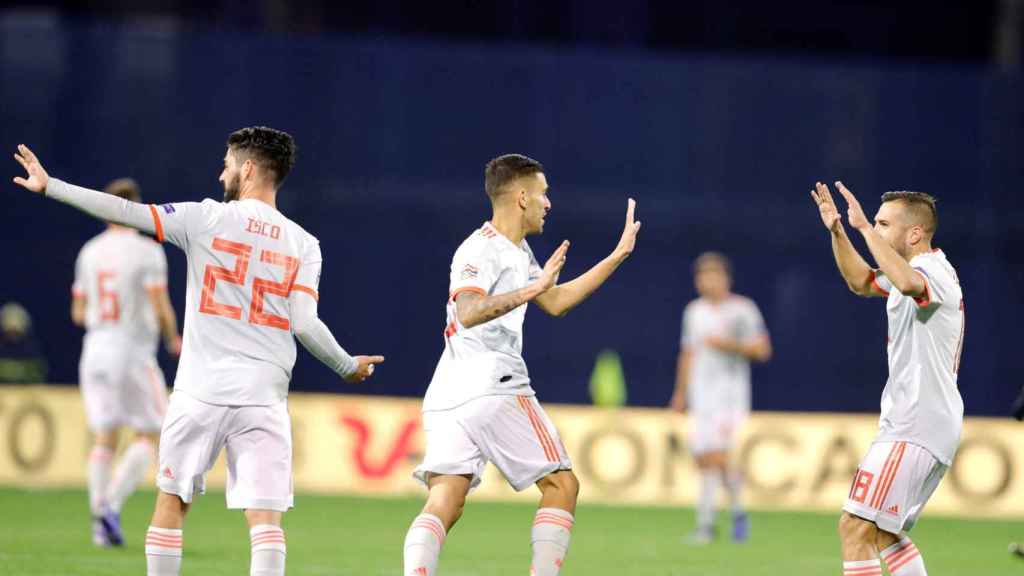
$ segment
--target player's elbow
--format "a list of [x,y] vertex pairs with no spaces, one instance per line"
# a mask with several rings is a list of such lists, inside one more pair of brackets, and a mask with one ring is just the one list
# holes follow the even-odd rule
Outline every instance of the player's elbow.
[[311,336],[315,325],[316,317],[299,316],[299,317],[292,318],[292,329],[294,336],[301,341]]

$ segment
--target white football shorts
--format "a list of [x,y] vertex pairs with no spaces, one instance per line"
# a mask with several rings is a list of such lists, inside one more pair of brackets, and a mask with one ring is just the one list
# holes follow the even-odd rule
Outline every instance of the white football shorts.
[[572,469],[572,465],[555,427],[534,396],[516,395],[494,395],[477,398],[449,410],[423,412],[423,423],[426,440],[426,449],[423,462],[414,471],[414,477],[426,486],[428,474],[472,475],[471,489],[479,485],[486,463],[492,462],[516,491],[521,491],[553,472]]
[[177,495],[185,502],[191,502],[194,494],[205,492],[205,475],[214,465],[223,447],[225,451],[227,468],[226,500],[228,508],[285,511],[293,507],[291,423],[286,400],[270,406],[224,406],[205,403],[181,391],[176,391],[171,396],[169,408],[160,437],[157,485],[161,491]]
[[94,432],[109,431],[124,426],[141,432],[156,432],[160,430],[168,403],[166,382],[153,354],[128,350],[99,349],[92,345],[84,350],[79,365],[80,387],[89,428]]
[[905,442],[882,441],[873,443],[860,465],[854,477],[849,494],[843,507],[843,511],[875,523],[881,530],[894,534],[911,530],[926,503],[939,484],[947,468],[923,447]]

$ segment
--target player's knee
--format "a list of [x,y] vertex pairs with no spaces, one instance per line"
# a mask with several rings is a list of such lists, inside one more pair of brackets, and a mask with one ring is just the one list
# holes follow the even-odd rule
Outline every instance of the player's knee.
[[568,500],[575,501],[578,497],[580,486],[578,479],[570,469],[553,473],[541,479],[538,483],[541,491],[545,493],[551,490],[556,491],[562,495]]
[[840,537],[844,542],[855,543],[873,543],[876,535],[875,524],[843,511],[838,523],[838,530]]

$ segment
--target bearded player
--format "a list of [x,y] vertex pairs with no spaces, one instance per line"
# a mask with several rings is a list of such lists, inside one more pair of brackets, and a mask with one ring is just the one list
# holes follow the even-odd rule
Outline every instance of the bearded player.
[[145,545],[148,576],[177,576],[181,570],[183,521],[195,494],[204,492],[205,476],[224,447],[228,472],[226,495],[228,508],[243,510],[250,529],[251,575],[267,576],[284,575],[286,547],[281,515],[293,506],[291,425],[287,409],[287,392],[296,354],[295,339],[348,382],[365,380],[383,356],[349,356],[317,316],[318,288],[322,259],[318,240],[276,210],[276,195],[294,163],[295,147],[291,135],[271,128],[253,126],[230,134],[220,180],[224,187],[224,203],[211,200],[146,206],[50,178],[32,151],[22,144],[14,156],[29,176],[14,178],[15,183],[80,209],[97,218],[153,234],[159,242],[169,241],[185,251],[189,266],[183,343],[174,389],[160,435],[157,486],[159,490]]
[[847,221],[863,238],[878,268],[871,268],[851,244],[827,185],[819,183],[811,194],[830,233],[835,261],[850,290],[861,296],[887,297],[889,377],[882,394],[879,430],[855,476],[839,522],[844,576],[881,576],[883,562],[891,576],[923,576],[927,573],[921,553],[907,535],[953,460],[959,441],[963,417],[963,402],[956,386],[965,330],[963,297],[957,274],[943,252],[931,246],[937,226],[935,199],[926,193],[901,191],[884,193],[872,227],[855,196],[839,181],[835,185],[848,204]]
[[479,484],[486,462],[492,462],[517,492],[535,484],[542,494],[531,532],[532,555],[531,574],[538,576],[558,575],[570,541],[579,484],[555,427],[537,401],[522,354],[523,324],[528,303],[534,303],[549,314],[561,317],[593,293],[633,251],[640,223],[633,220],[635,201],[628,200],[625,228],[613,253],[578,278],[560,285],[558,279],[570,243],[564,240],[541,269],[525,237],[542,233],[545,217],[552,207],[542,164],[527,157],[511,153],[491,160],[485,167],[485,190],[493,207],[493,218],[470,235],[457,250],[451,264],[445,347],[423,402],[423,424],[426,435],[426,455],[414,474],[429,490],[426,504],[409,529],[404,544],[404,575],[433,576],[445,537],[461,515],[468,492]]

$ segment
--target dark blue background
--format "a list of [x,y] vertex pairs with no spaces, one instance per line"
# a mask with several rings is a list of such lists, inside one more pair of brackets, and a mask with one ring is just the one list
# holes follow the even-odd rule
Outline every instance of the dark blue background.
[[[967,332],[960,382],[969,414],[1003,414],[1019,386],[1017,366],[1022,278],[1019,268],[1024,84],[983,66],[654,54],[642,51],[313,36],[279,36],[179,30],[172,26],[133,28],[30,17],[0,21],[0,147],[11,152],[19,141],[32,145],[52,175],[95,188],[126,174],[141,181],[145,201],[158,203],[221,196],[217,178],[228,132],[245,125],[264,124],[290,131],[300,146],[299,162],[280,195],[280,209],[321,239],[325,261],[319,310],[349,351],[387,354],[389,360],[370,384],[350,388],[303,352],[294,373],[293,389],[412,395],[424,392],[442,345],[448,266],[456,245],[490,215],[481,180],[483,163],[499,153],[522,152],[545,162],[554,207],[544,236],[531,240],[540,260],[564,237],[573,240],[564,277],[576,276],[608,252],[618,240],[627,196],[637,197],[643,226],[636,253],[593,298],[564,319],[550,319],[534,308],[528,315],[525,354],[542,401],[587,402],[587,384],[596,354],[606,347],[621,352],[632,405],[662,405],[672,392],[681,308],[694,294],[688,266],[700,250],[719,249],[734,258],[737,290],[759,302],[774,339],[776,356],[755,372],[754,404],[757,409],[875,411],[885,376],[884,305],[850,295],[833,266],[829,241],[807,192],[816,180],[844,179],[872,213],[885,189],[919,189],[941,199],[938,242],[958,269],[966,296]],[[46,345],[55,381],[74,382],[81,335],[68,320],[69,290],[76,251],[103,226],[65,206],[29,194],[5,180],[0,236],[6,255],[0,299],[25,302]],[[169,245],[171,295],[180,314],[184,301],[184,257]],[[20,171],[10,159],[8,178]]]

